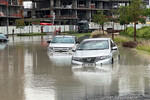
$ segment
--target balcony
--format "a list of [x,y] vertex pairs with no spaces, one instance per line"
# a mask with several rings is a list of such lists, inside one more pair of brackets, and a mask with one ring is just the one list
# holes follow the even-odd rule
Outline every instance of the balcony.
[[11,15],[10,16],[10,17],[14,17],[21,18],[22,17],[21,14],[13,14]]
[[15,1],[9,2],[11,1],[7,2],[5,1],[7,0],[0,0],[0,4],[10,6],[20,6],[17,1]]
[[[22,16],[21,15],[16,13],[17,14],[9,14],[8,17],[15,18],[21,18]],[[6,17],[6,13],[2,12],[0,12],[0,17]]]
[[6,13],[2,12],[0,12],[0,17],[6,17]]
[[77,19],[77,16],[75,16],[71,15],[71,16],[66,15],[62,15],[60,16],[56,16],[56,19]]

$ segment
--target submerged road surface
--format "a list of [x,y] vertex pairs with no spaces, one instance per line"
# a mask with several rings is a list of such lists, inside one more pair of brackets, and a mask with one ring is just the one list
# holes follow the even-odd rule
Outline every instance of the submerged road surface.
[[119,48],[120,53],[121,57],[120,61],[115,62],[113,65],[104,66],[100,67],[100,66],[93,67],[71,66],[71,59],[72,53],[52,53],[47,50],[47,45],[46,41],[52,37],[46,36],[38,36],[36,37],[9,37],[10,42],[4,43],[0,43],[0,100],[111,100],[119,100],[128,99],[132,100],[133,99],[137,100],[146,99],[150,99],[150,57],[146,54],[138,53],[133,50],[125,48]]

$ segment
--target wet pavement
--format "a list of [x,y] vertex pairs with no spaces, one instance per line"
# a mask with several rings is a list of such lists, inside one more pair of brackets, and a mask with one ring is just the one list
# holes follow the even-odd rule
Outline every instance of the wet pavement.
[[133,50],[125,48],[119,48],[120,53],[121,57],[120,61],[115,62],[113,65],[90,67],[72,66],[70,60],[71,62],[71,53],[52,53],[47,50],[47,45],[46,41],[52,37],[50,36],[37,36],[33,37],[9,37],[10,42],[4,43],[0,43],[0,100],[111,100],[128,100],[128,99],[132,100],[150,99],[150,57],[146,54],[142,54],[142,52],[138,52],[138,53]]

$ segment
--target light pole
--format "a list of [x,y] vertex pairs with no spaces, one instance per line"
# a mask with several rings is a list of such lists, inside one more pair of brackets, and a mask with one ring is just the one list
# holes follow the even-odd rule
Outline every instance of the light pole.
[[7,30],[7,37],[8,35],[8,28],[9,24],[8,13],[8,0],[6,0],[6,18]]
[[55,16],[55,12],[53,12],[53,16],[52,21],[54,33],[53,31],[53,38],[55,35],[55,31],[54,26]]

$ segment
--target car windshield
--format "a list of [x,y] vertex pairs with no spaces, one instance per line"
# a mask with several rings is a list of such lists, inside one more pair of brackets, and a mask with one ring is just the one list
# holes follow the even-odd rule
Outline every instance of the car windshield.
[[75,42],[73,41],[75,41],[73,37],[57,37],[53,38],[53,39],[51,43],[67,43],[71,44]]
[[109,45],[108,40],[96,40],[92,41],[86,41],[81,43],[77,50],[100,50],[109,49]]

